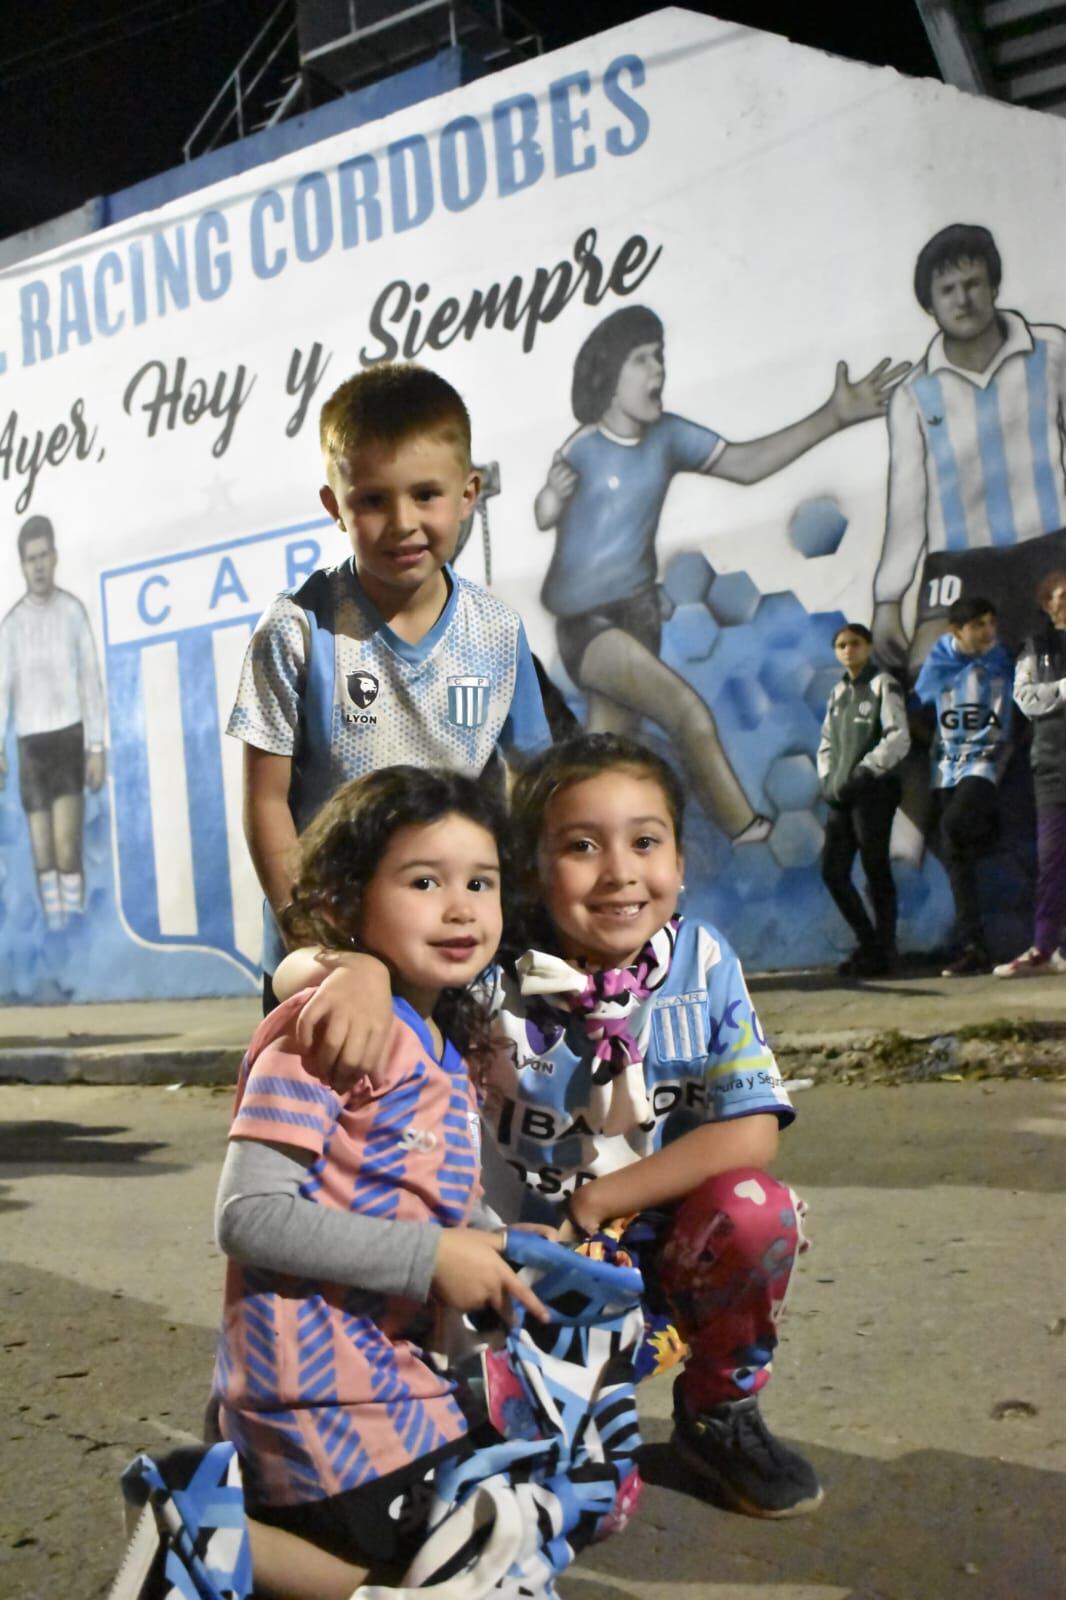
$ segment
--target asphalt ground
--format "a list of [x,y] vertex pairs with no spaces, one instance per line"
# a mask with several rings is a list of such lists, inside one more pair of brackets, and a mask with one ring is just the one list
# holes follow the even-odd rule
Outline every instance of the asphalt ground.
[[[1066,1222],[1066,1073],[1009,1064],[1015,1035],[1038,1049],[1066,1025],[1066,980],[947,982],[919,977],[846,988],[818,974],[752,979],[763,1021],[789,1076],[816,1080],[796,1096],[799,1119],[785,1136],[778,1171],[809,1200],[814,1247],[799,1271],[764,1412],[774,1429],[813,1458],[827,1491],[817,1515],[783,1524],[751,1521],[711,1505],[669,1450],[670,1376],[641,1391],[646,1501],[626,1534],[586,1552],[559,1588],[566,1600],[969,1600],[1058,1600],[1064,1591],[1066,1297],[1060,1250]],[[6,1600],[94,1600],[105,1595],[121,1554],[117,1475],[137,1448],[157,1452],[197,1436],[210,1374],[223,1268],[211,1232],[213,1194],[226,1136],[232,1070],[259,1011],[254,1000],[0,1012],[0,1075],[10,1080],[18,1052],[53,1051],[72,1073],[113,1063],[117,1082],[0,1082],[0,1364],[4,1409],[0,1480],[0,1595]],[[879,1046],[908,1037],[933,1068],[894,1085],[875,1081]],[[974,1027],[984,1031],[984,1063],[972,1069],[925,1047]],[[120,1077],[153,1053],[161,1084]],[[218,1086],[195,1082],[194,1064],[212,1055]],[[825,1080],[844,1060],[848,1082]]]

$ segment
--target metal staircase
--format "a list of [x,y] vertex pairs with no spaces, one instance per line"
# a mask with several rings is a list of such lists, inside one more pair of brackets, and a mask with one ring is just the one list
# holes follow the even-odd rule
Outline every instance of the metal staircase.
[[497,69],[541,52],[541,38],[516,8],[502,0],[282,0],[226,80],[183,146],[185,161],[282,121],[287,117],[431,59],[443,49],[461,47],[471,63],[472,73]]
[[945,81],[969,92],[986,95],[1016,105],[1066,116],[1066,0],[919,0],[915,0]]

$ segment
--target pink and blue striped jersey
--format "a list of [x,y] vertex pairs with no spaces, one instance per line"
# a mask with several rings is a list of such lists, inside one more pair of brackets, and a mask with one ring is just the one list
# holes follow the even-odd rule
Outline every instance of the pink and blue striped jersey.
[[[448,1382],[427,1364],[417,1347],[432,1322],[432,1313],[416,1301],[359,1289],[357,1260],[349,1284],[303,1281],[229,1260],[215,1374],[223,1434],[237,1446],[255,1498],[266,1504],[295,1504],[338,1494],[403,1467],[462,1436],[467,1429]],[[393,1055],[383,1087],[373,1089],[365,1082],[341,1096],[306,1072],[291,1031],[307,993],[292,997],[261,1024],[242,1066],[230,1137],[295,1146],[315,1157],[299,1192],[314,1203],[388,1220],[459,1226],[466,1222],[480,1190],[477,1102],[465,1063],[449,1042],[438,1062],[425,1024],[404,1001],[393,1001],[401,1027],[394,1031]]]

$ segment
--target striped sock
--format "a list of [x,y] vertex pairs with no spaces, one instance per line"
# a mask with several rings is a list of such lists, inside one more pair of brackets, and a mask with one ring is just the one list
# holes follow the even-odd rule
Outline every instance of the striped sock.
[[44,914],[46,926],[49,930],[57,930],[63,927],[65,919],[63,914],[59,874],[57,869],[52,868],[38,874],[39,893]]
[[61,872],[59,876],[60,899],[63,913],[68,917],[72,915],[81,914],[84,908],[84,880],[82,872]]

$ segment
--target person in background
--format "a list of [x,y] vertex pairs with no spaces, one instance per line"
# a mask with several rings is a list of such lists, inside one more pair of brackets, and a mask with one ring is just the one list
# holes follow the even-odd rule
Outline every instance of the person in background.
[[987,973],[991,966],[984,934],[977,882],[977,862],[994,847],[1000,828],[998,785],[1008,758],[1014,669],[1009,652],[997,642],[996,608],[988,598],[974,596],[954,602],[948,612],[949,631],[938,639],[924,662],[914,691],[919,702],[934,710],[936,733],[933,756],[933,788],[939,814],[943,860],[949,879],[956,912],[957,955],[941,971],[945,978]]
[[[821,868],[824,883],[858,941],[858,948],[837,968],[842,976],[870,977],[888,974],[895,962],[897,901],[889,858],[891,824],[901,793],[897,769],[911,745],[903,693],[895,678],[878,668],[872,657],[872,634],[863,624],[847,623],[836,632],[833,649],[845,673],[829,697],[816,759],[821,791],[829,806]],[[873,914],[872,920],[851,878],[856,853],[860,855]]]
[[1037,602],[1044,615],[1042,623],[1027,642],[1015,668],[1014,699],[1022,713],[1032,722],[1031,756],[1037,811],[1037,877],[1033,943],[1022,955],[992,969],[997,979],[1066,974],[1066,777],[1066,569],[1050,572],[1037,589]]

